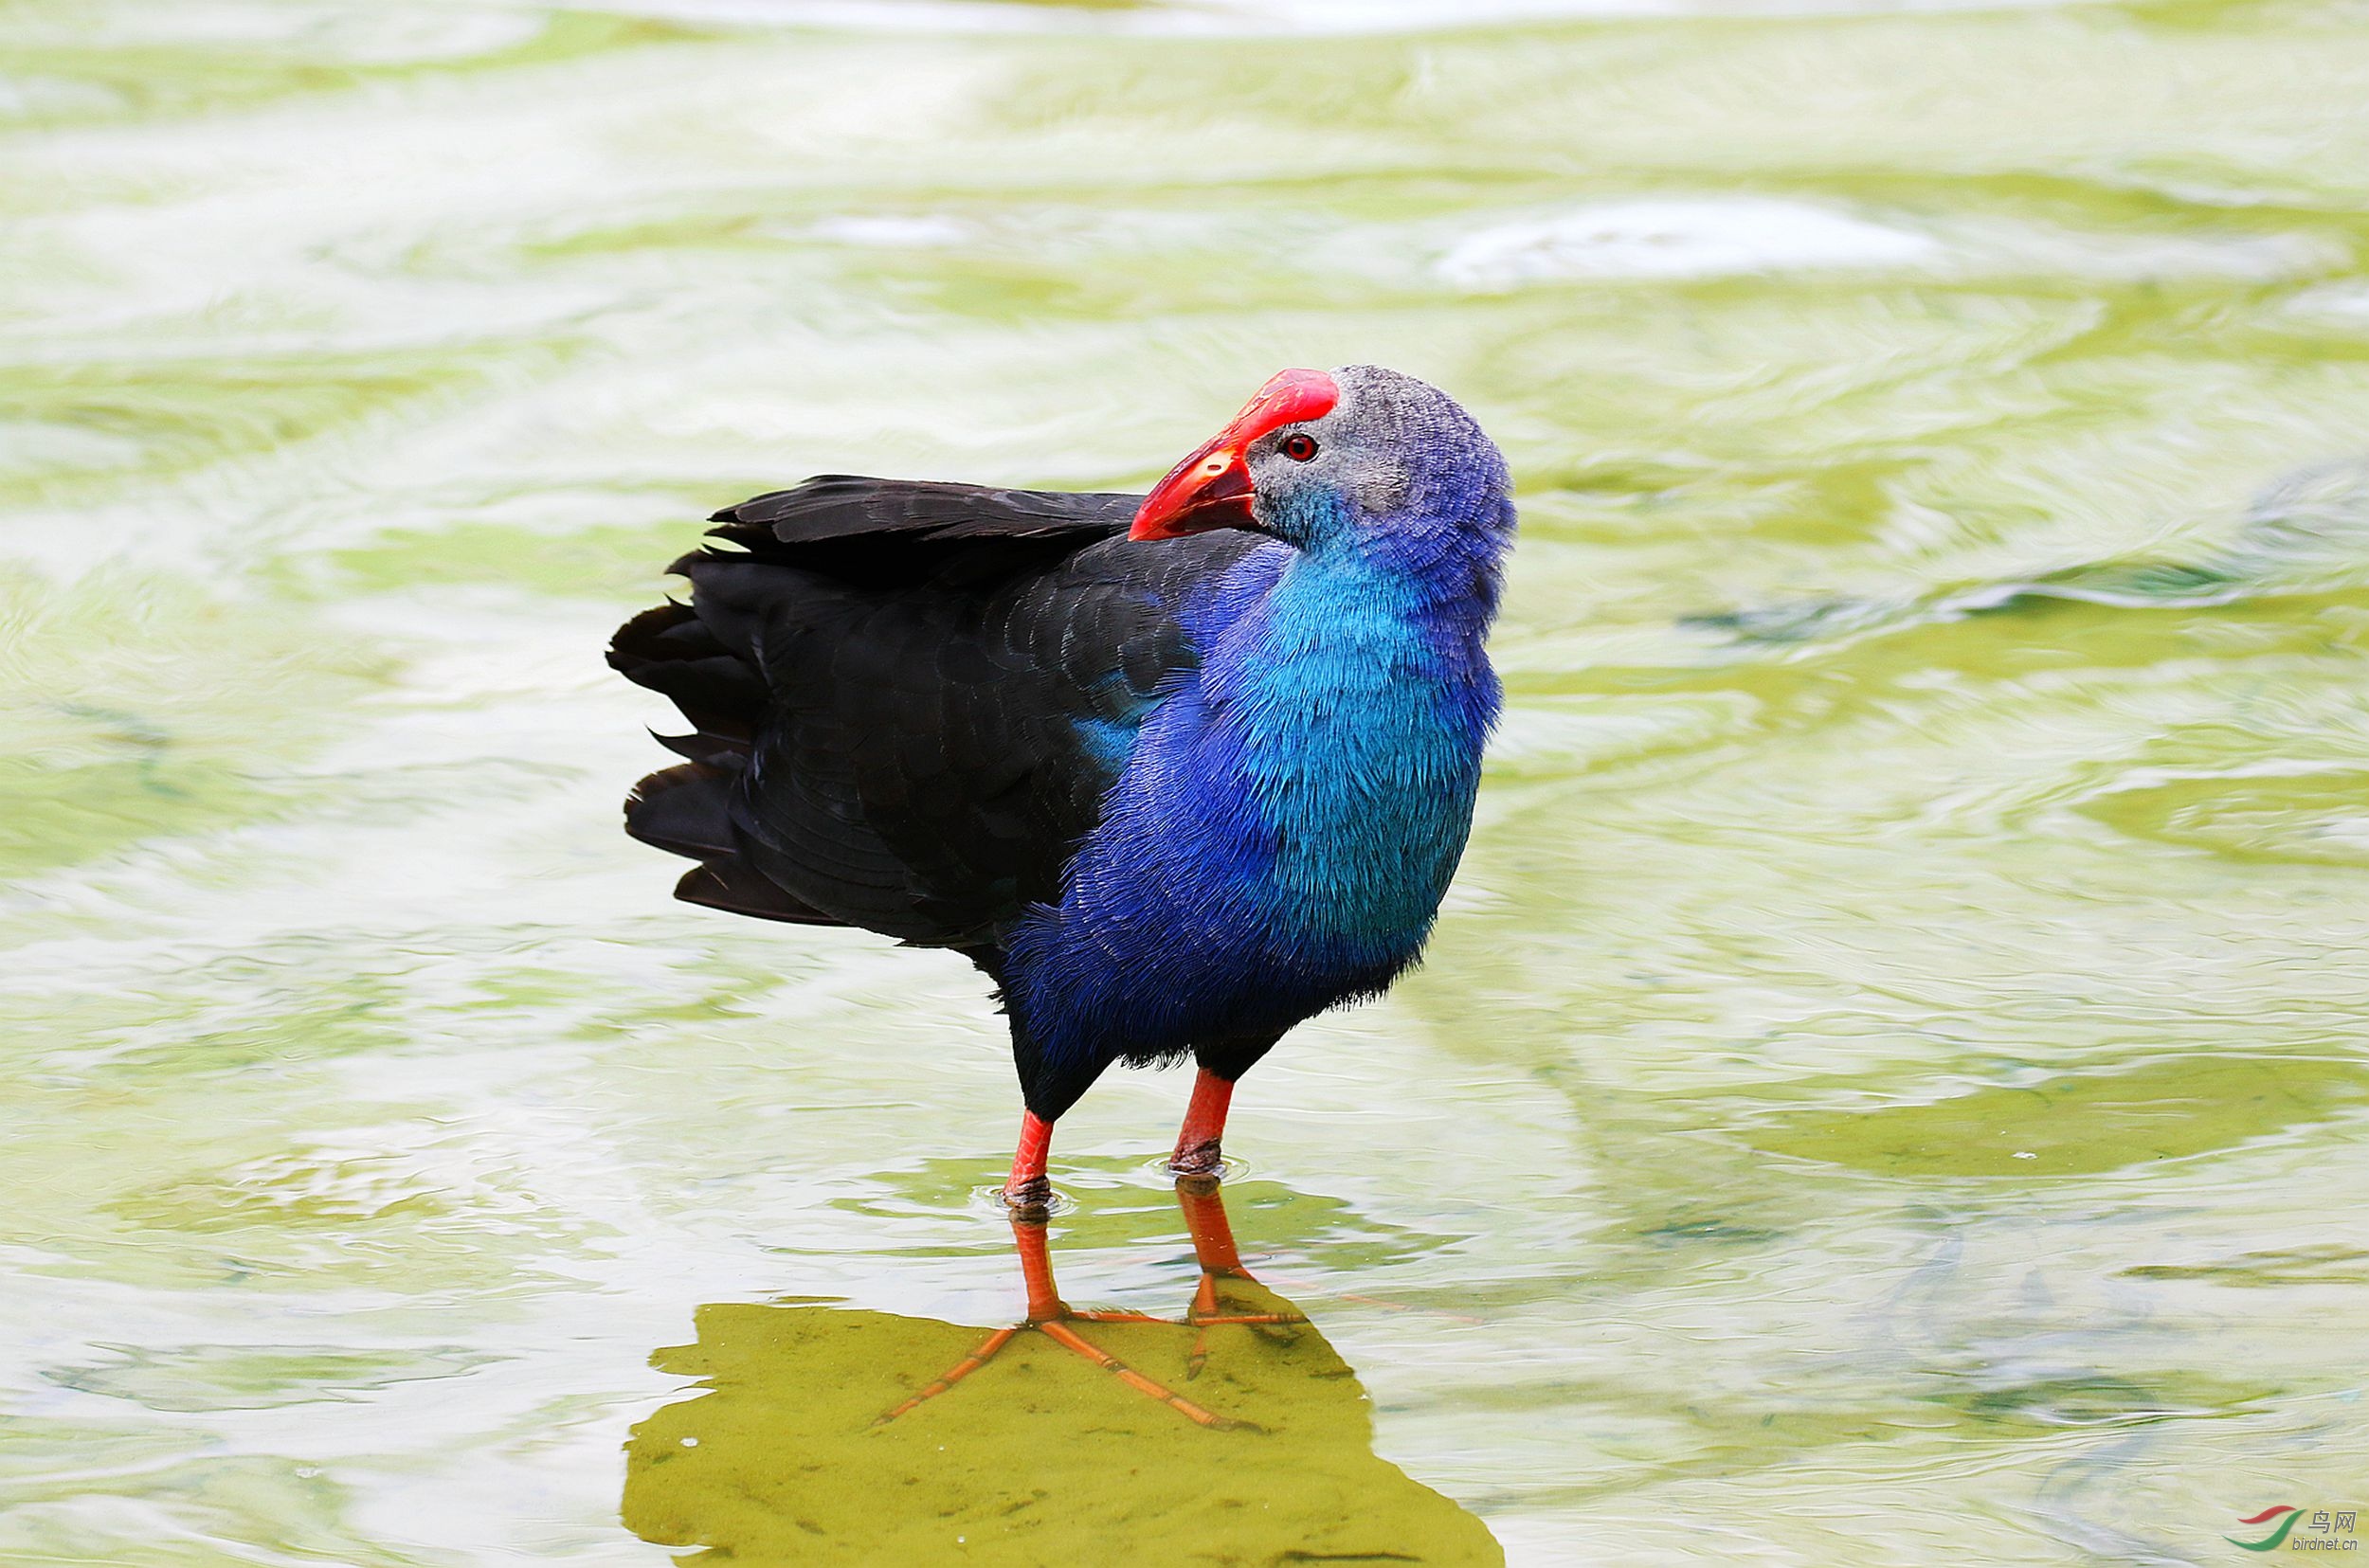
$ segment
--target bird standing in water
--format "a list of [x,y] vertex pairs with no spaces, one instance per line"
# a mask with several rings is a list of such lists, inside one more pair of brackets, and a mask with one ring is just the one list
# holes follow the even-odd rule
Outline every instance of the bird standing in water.
[[1026,1113],[1004,1197],[1016,1212],[1042,1212],[1051,1127],[1107,1067],[1196,1058],[1200,1071],[1171,1164],[1181,1174],[1215,1174],[1233,1084],[1293,1025],[1338,1003],[1378,994],[1418,959],[1469,834],[1483,749],[1501,699],[1484,647],[1515,521],[1504,459],[1466,412],[1438,389],[1400,372],[1361,366],[1282,372],[1146,496],[1051,493],[826,475],[717,513],[711,544],[674,564],[694,592],[622,626],[608,653],[617,671],[676,701],[694,731],[664,742],[688,761],[642,780],[625,806],[629,834],[700,862],[677,887],[682,900],[781,921],[853,926],[967,955],[994,982],[1008,1018]]

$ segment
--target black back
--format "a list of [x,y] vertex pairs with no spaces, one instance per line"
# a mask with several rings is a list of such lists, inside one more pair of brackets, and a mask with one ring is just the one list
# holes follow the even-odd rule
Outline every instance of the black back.
[[1190,585],[1223,570],[1257,541],[1237,532],[1139,545],[1122,537],[1139,498],[825,476],[716,514],[713,543],[674,565],[694,585],[691,603],[648,610],[619,630],[608,658],[627,677],[671,696],[696,729],[666,743],[690,761],[645,779],[626,804],[629,833],[702,863],[677,889],[688,900],[771,918],[859,926],[920,944],[966,947],[991,964],[1003,926],[1032,903],[1058,900],[1064,867],[1094,824],[1135,724],[1194,655],[1178,615]]

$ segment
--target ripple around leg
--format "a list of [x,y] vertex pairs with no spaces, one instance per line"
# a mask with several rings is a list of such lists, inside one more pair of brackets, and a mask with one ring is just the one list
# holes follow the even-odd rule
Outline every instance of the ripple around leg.
[[[1012,1220],[1016,1211],[1005,1201],[1004,1182],[998,1181],[971,1189],[969,1207],[1004,1221]],[[1042,1217],[1058,1217],[1077,1211],[1078,1201],[1058,1188],[1052,1189],[1041,1210]]]
[[1237,1156],[1221,1154],[1215,1171],[1188,1173],[1177,1171],[1171,1164],[1172,1156],[1164,1154],[1146,1161],[1142,1168],[1154,1173],[1164,1181],[1209,1181],[1219,1184],[1239,1181],[1247,1178],[1254,1171],[1251,1162]]

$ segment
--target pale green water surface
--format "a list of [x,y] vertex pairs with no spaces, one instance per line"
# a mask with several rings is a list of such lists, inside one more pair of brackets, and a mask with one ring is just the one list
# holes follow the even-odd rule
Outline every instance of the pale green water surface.
[[[2369,1505],[2369,12],[2354,0],[1967,8],[1304,0],[1072,8],[892,0],[411,1],[45,0],[0,8],[0,1561],[403,1565],[801,1561],[796,1475],[838,1478],[811,1560],[850,1560],[849,1495],[905,1561],[1062,1560],[1027,1522],[1092,1502],[1112,1562],[1279,1561],[1150,1491],[1157,1455],[1335,1478],[1357,1520],[1409,1520],[1409,1555],[1537,1563],[2222,1563],[2243,1515]],[[675,863],[621,837],[615,809],[667,711],[604,670],[599,650],[714,506],[826,469],[1098,488],[1148,482],[1279,366],[1371,360],[1439,381],[1500,439],[1519,478],[1525,527],[1497,653],[1512,701],[1431,964],[1384,1002],[1305,1027],[1245,1084],[1231,1134],[1233,1221],[1255,1270],[1309,1325],[1213,1329],[1204,1382],[1273,1431],[1204,1431],[1033,1341],[924,1412],[947,1458],[895,1486],[861,1416],[1022,1310],[1009,1233],[973,1199],[1007,1156],[1018,1104],[999,1024],[960,960],[671,905]],[[1176,1315],[1199,1275],[1160,1175],[1184,1081],[1113,1074],[1062,1126],[1055,1255],[1071,1303]],[[1110,1462],[998,1509],[1019,1449]],[[1171,1381],[1198,1366],[1185,1330],[1098,1325]]]

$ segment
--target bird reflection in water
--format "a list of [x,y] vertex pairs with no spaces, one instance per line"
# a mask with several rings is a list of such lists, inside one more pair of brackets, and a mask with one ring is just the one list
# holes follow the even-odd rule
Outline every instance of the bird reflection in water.
[[1181,1316],[1072,1308],[1058,1298],[1043,1225],[1013,1224],[1028,1302],[1023,1321],[987,1332],[935,1321],[816,1304],[709,1306],[697,1312],[697,1343],[659,1352],[660,1370],[702,1378],[706,1391],[657,1412],[632,1433],[623,1512],[627,1526],[655,1544],[705,1547],[685,1563],[1094,1563],[1140,1560],[1257,1564],[1318,1560],[1496,1564],[1503,1553],[1479,1521],[1373,1453],[1370,1406],[1357,1379],[1296,1307],[1258,1282],[1242,1264],[1215,1184],[1187,1178],[1177,1188],[1202,1277]]

